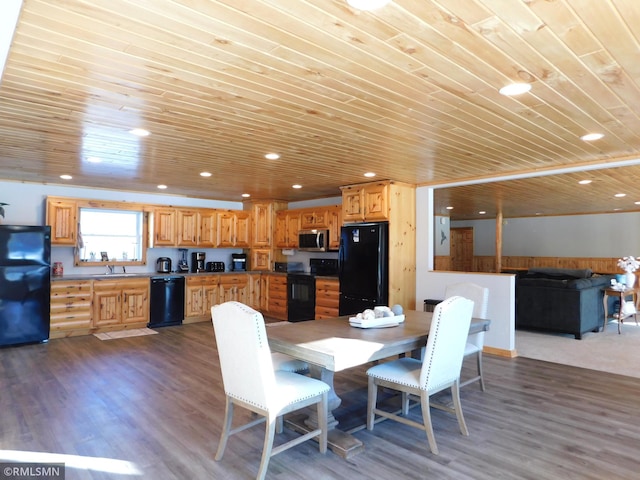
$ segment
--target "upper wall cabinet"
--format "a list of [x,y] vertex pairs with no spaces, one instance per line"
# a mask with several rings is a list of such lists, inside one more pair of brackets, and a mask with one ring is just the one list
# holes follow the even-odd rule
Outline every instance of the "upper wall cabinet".
[[46,224],[51,226],[51,243],[54,245],[66,245],[75,246],[77,241],[78,217],[78,206],[76,201],[69,199],[60,199],[53,197],[48,197],[46,205]]
[[216,211],[212,209],[189,209],[177,208],[177,246],[182,247],[215,247],[216,239]]
[[177,212],[176,208],[158,207],[152,210],[151,223],[151,232],[150,247],[172,246],[177,246],[177,233],[176,229],[177,221]]
[[300,212],[296,210],[283,210],[276,213],[276,223],[275,234],[276,238],[275,242],[275,246],[279,248],[298,248],[298,233],[300,229]]
[[382,221],[389,219],[389,209],[388,205],[389,187],[390,182],[374,182],[371,183],[341,187],[342,191],[342,206],[343,222]]
[[250,245],[250,212],[246,211],[219,211],[216,218],[217,230],[217,247],[225,247],[248,248]]
[[256,203],[252,205],[252,247],[270,247],[272,241],[273,219],[273,203]]

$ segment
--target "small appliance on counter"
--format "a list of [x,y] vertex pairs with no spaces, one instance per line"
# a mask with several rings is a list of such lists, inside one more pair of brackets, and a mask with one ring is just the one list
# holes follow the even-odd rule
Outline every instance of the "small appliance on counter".
[[171,272],[172,262],[170,258],[168,257],[159,257],[156,262],[156,271],[159,273],[169,273]]
[[225,263],[220,261],[215,261],[213,262],[207,262],[206,265],[206,271],[209,272],[224,272],[225,270]]
[[187,249],[178,249],[181,253],[181,258],[178,263],[178,265],[176,271],[180,273],[185,273],[189,272],[189,267],[187,259]]
[[231,271],[247,271],[247,264],[246,262],[247,258],[247,254],[232,254]]
[[206,256],[205,252],[192,252],[192,256],[191,273],[200,273],[205,271],[205,260]]

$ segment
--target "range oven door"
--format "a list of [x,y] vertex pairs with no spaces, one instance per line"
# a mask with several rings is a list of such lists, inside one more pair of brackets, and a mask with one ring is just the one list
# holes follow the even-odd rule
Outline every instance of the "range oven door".
[[311,275],[301,274],[290,274],[287,275],[287,299],[288,321],[293,322],[311,320],[315,319],[315,277]]

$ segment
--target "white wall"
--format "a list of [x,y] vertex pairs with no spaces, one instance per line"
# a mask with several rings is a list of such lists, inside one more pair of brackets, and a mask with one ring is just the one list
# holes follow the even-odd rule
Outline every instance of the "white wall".
[[[629,255],[640,256],[640,212],[626,212],[625,213],[539,217],[511,218],[503,220],[502,245],[502,256],[600,257],[619,257]],[[495,255],[495,219],[482,220],[450,222],[452,227],[474,227],[474,255]]]
[[450,283],[457,283],[463,281],[470,281],[489,288],[489,295],[488,316],[491,321],[490,329],[485,336],[485,345],[499,350],[505,350],[511,352],[515,351],[515,276],[506,274],[497,274],[433,271],[433,257],[435,248],[433,239],[439,236],[441,223],[433,221],[433,189],[426,187],[419,187],[416,191],[416,288],[417,309],[422,308],[424,299],[443,299],[445,286]]
[[[57,196],[90,199],[134,202],[138,203],[194,207],[230,209],[242,210],[243,206],[242,202],[219,201],[158,194],[149,194],[60,186],[0,181],[0,202],[11,204],[4,207],[5,213],[4,224],[32,225],[45,225],[45,202],[47,196]],[[87,274],[104,273],[105,267],[74,267],[73,247],[52,247],[52,262],[63,262],[64,274]],[[147,265],[139,267],[129,267],[127,271],[133,273],[154,272],[157,258],[163,256],[172,258],[174,269],[180,257],[180,253],[177,248],[150,248],[147,253]],[[191,251],[205,251],[207,261],[224,261],[228,269],[232,253],[241,253],[242,249],[199,249],[189,250],[189,263]]]

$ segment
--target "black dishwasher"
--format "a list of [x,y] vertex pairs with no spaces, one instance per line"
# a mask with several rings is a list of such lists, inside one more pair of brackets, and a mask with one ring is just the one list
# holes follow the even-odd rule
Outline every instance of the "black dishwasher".
[[185,280],[183,276],[156,276],[151,278],[150,293],[150,321],[147,326],[151,328],[182,324],[184,316]]

